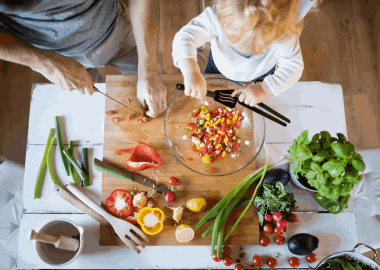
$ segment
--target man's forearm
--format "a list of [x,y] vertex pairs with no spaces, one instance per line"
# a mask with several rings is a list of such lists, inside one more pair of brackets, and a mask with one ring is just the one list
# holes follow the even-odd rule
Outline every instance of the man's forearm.
[[146,75],[151,72],[158,73],[158,63],[157,59],[158,41],[159,34],[160,14],[159,0],[128,0],[128,7],[134,34],[137,46],[138,54],[139,57],[138,68],[139,75]]
[[47,57],[48,54],[55,54],[48,51],[41,50],[34,47],[20,38],[16,36],[4,29],[0,27],[0,59],[11,62],[27,66],[43,71],[46,69],[43,63]]

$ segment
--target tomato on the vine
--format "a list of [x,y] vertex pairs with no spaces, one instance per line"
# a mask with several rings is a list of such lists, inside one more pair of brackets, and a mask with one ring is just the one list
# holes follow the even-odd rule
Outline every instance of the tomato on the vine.
[[268,237],[264,236],[265,237],[261,237],[260,242],[261,246],[265,247],[269,245],[270,241],[270,239]]
[[223,260],[223,264],[226,266],[228,266],[232,265],[233,261],[230,257],[225,257]]
[[256,255],[255,257],[254,255],[252,262],[254,266],[259,267],[260,267],[263,261],[260,257]]
[[277,237],[278,236],[282,234],[282,231],[277,227],[275,227],[274,229],[274,233]]
[[271,234],[273,232],[273,228],[271,224],[265,224],[263,228],[263,231],[267,234]]
[[231,253],[231,249],[228,245],[224,245],[222,248],[222,254],[225,256],[229,256]]
[[275,241],[277,245],[283,245],[285,241],[285,238],[281,235],[275,237]]
[[273,258],[270,258],[268,261],[268,265],[271,269],[272,268],[276,267],[277,263],[277,260]]
[[289,260],[289,265],[294,268],[296,268],[300,266],[300,262],[299,258],[295,257],[291,257]]
[[244,267],[240,264],[236,264],[234,268],[234,270],[244,270]]
[[307,262],[310,263],[315,263],[317,261],[317,257],[315,253],[311,253],[307,255],[306,258]]
[[217,256],[217,252],[216,250],[212,256],[212,258],[215,262],[219,262],[223,259],[222,258],[218,258]]

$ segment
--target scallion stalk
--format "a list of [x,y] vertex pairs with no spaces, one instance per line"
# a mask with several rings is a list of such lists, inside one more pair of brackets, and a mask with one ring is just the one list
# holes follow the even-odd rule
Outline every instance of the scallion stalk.
[[82,170],[85,171],[85,172],[88,177],[88,179],[82,181],[82,187],[90,186],[89,185],[89,170],[88,153],[88,148],[83,148],[82,151],[82,159],[81,163],[82,167]]
[[56,138],[54,136],[51,140],[48,152],[48,156],[47,160],[49,172],[52,179],[55,185],[58,185],[59,182],[54,173],[52,167],[51,159],[52,151],[53,146]]
[[68,177],[70,175],[68,166],[68,162],[64,154],[63,153],[64,148],[63,143],[60,127],[58,116],[56,116],[55,123],[57,139],[58,139],[58,148],[60,152],[61,160],[65,171]]
[[[70,162],[69,166],[69,170],[70,174],[71,175],[73,180],[73,184],[76,185],[77,183],[76,173],[75,172],[74,167]],[[74,141],[70,141],[69,147],[69,151],[72,156],[73,156],[74,146]]]
[[63,151],[65,155],[68,159],[69,161],[74,167],[82,179],[83,181],[88,180],[88,176],[86,174],[82,169],[77,162],[73,157],[68,150],[69,149],[64,149]]
[[39,197],[40,185],[42,177],[43,172],[46,164],[47,164],[47,160],[48,152],[50,144],[53,134],[54,129],[50,129],[50,130],[47,142],[45,148],[44,154],[39,167],[38,174],[36,180],[35,188],[34,193],[34,199],[36,199]]

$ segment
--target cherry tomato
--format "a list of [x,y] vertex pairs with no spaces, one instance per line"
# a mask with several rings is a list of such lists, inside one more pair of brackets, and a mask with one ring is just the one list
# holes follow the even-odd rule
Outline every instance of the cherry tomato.
[[263,231],[267,234],[271,234],[273,232],[273,228],[271,224],[265,224],[263,228]]
[[194,132],[196,128],[196,124],[194,123],[190,123],[188,124],[187,125],[187,126],[190,132],[193,133]]
[[270,258],[268,261],[268,265],[271,269],[272,268],[276,267],[277,263],[277,260],[273,258]]
[[192,161],[195,160],[191,157],[189,157],[188,160]]
[[223,262],[225,266],[229,266],[232,265],[233,261],[230,257],[225,257],[223,260]]
[[277,227],[275,227],[274,229],[274,233],[277,237],[278,236],[282,234],[282,231]]
[[285,238],[281,235],[275,237],[275,241],[277,245],[283,245],[285,241]]
[[261,237],[260,244],[261,242],[261,246],[265,247],[269,245],[270,241],[270,239],[268,237],[264,236],[265,237]]
[[254,256],[252,262],[254,266],[259,267],[260,267],[263,261],[259,256]]
[[296,268],[300,266],[300,260],[296,257],[291,257],[289,260],[289,265],[294,268]]
[[244,267],[240,264],[236,264],[234,268],[234,270],[244,270]]
[[209,170],[210,173],[214,173],[214,170],[218,168],[215,167],[210,167]]
[[169,177],[169,184],[172,186],[179,186],[180,184],[180,180],[178,178],[174,177]]
[[215,262],[219,262],[223,259],[222,258],[218,258],[217,255],[217,250],[216,252],[215,250],[214,255],[212,255],[212,258]]
[[229,256],[231,253],[231,248],[229,246],[225,245],[222,247],[222,254],[225,256]]
[[315,263],[317,261],[317,257],[315,253],[311,253],[307,255],[306,258],[307,262],[310,263]]
[[198,150],[197,151],[197,146],[196,145],[192,145],[191,149],[192,149],[193,152],[197,152]]

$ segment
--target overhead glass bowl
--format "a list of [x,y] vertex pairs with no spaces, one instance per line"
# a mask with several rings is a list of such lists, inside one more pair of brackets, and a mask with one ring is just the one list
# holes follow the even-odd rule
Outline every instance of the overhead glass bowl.
[[[184,166],[193,171],[200,174],[210,176],[221,176],[230,175],[243,169],[251,163],[257,156],[262,149],[265,138],[266,126],[264,117],[238,104],[233,110],[239,109],[244,117],[244,121],[240,121],[241,125],[237,136],[241,137],[240,142],[240,148],[237,149],[237,154],[234,158],[228,153],[225,158],[217,162],[204,164],[199,156],[199,152],[193,152],[191,148],[194,144],[190,136],[191,133],[185,131],[186,125],[192,121],[191,113],[195,110],[200,109],[203,105],[207,105],[209,110],[225,106],[209,98],[202,100],[185,96],[184,91],[179,91],[171,102],[168,108],[165,116],[164,127],[165,135],[168,146],[173,154]],[[208,172],[210,167],[216,167],[213,173]],[[193,161],[188,159],[193,157]]]

